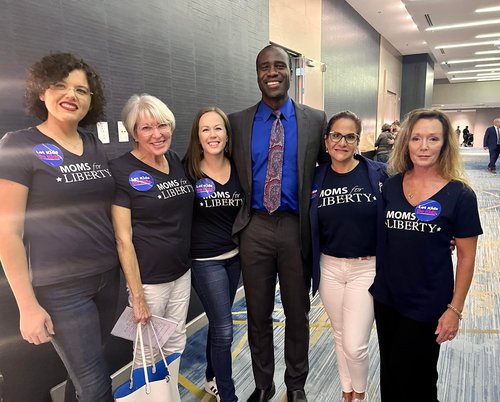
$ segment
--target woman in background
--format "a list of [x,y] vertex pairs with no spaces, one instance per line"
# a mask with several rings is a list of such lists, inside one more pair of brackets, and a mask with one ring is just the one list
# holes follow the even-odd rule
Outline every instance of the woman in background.
[[[137,323],[147,323],[152,314],[172,320],[178,324],[174,333],[162,347],[169,363],[169,372],[177,385],[181,355],[186,343],[186,330],[185,325],[190,297],[191,282],[189,249],[190,245],[192,212],[194,196],[193,187],[186,178],[182,164],[177,154],[170,149],[175,123],[174,115],[162,101],[155,97],[144,94],[132,96],[125,105],[122,116],[125,127],[134,140],[135,145],[133,150],[110,162],[110,166],[117,188],[112,208],[113,223],[115,230],[118,253],[129,291],[129,301]],[[141,357],[137,356],[136,367],[142,366]]]
[[207,364],[205,389],[221,402],[233,402],[237,401],[232,373],[231,345],[233,338],[232,306],[240,277],[240,265],[238,248],[232,239],[232,227],[236,216],[243,203],[243,195],[234,166],[231,161],[231,128],[227,117],[223,111],[215,107],[208,107],[200,110],[193,123],[189,145],[184,162],[187,173],[195,188],[196,200],[194,205],[191,250],[192,258],[192,283],[205,309],[209,322],[206,352]]
[[394,138],[395,138],[391,132],[391,125],[386,123],[382,127],[382,131],[377,138],[375,143],[376,151],[376,157],[377,161],[387,163],[394,144]]
[[332,324],[335,343],[335,348],[341,383],[343,401],[350,402],[364,400],[366,391],[369,365],[368,344],[374,318],[372,297],[368,291],[375,275],[375,256],[379,230],[383,224],[383,206],[381,194],[381,187],[387,177],[384,164],[370,160],[356,153],[362,129],[360,120],[353,112],[345,111],[336,114],[330,119],[324,140],[326,149],[332,162],[317,166],[313,186],[313,196],[310,209],[313,244],[313,295],[319,289],[321,299]]
[[[110,214],[114,186],[103,147],[96,137],[80,128],[103,120],[105,102],[101,81],[95,70],[84,61],[68,53],[56,53],[42,58],[30,68],[27,79],[26,102],[28,111],[43,121],[37,126],[6,134],[0,141],[0,258],[20,311],[20,331],[25,340],[35,345],[51,342],[62,360],[75,387],[78,400],[82,402],[113,402],[110,377],[102,349],[114,323],[118,295],[119,271]],[[66,400],[74,400],[75,395],[67,392]]]
[[[441,344],[456,337],[466,298],[473,275],[478,235],[482,233],[475,194],[465,181],[459,153],[458,138],[445,114],[437,110],[419,109],[409,113],[400,131],[389,164],[389,171],[393,176],[384,183],[383,194],[385,202],[385,232],[377,251],[377,275],[370,290],[375,300],[375,313],[380,352],[382,401],[437,401],[437,364]],[[455,277],[449,243],[455,237],[457,256]]]

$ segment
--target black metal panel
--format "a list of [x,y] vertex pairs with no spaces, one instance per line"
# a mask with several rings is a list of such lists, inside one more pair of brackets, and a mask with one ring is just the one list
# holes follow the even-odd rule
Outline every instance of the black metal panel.
[[[0,0],[0,137],[6,132],[37,124],[37,120],[25,115],[23,105],[25,69],[42,56],[51,52],[66,51],[76,53],[95,66],[101,75],[106,86],[107,116],[111,141],[105,148],[111,158],[130,150],[130,143],[118,143],[117,125],[124,102],[134,93],[149,93],[158,97],[168,104],[177,119],[177,126],[172,147],[182,156],[186,148],[193,117],[200,107],[215,104],[228,113],[248,107],[260,99],[255,72],[255,57],[259,50],[269,42],[269,8],[267,0],[244,1],[204,0],[26,0]],[[48,389],[65,379],[65,371],[50,344],[37,347],[25,343],[19,336],[17,307],[2,271],[0,271],[0,372],[4,377],[3,390],[5,401],[27,402],[50,401]],[[108,351],[112,372],[130,359],[129,343],[115,339],[110,343]],[[202,307],[194,294],[188,315],[190,319],[201,313]],[[121,305],[126,303],[123,287]]]
[[401,99],[401,116],[403,117],[409,112],[418,108],[431,107],[432,103],[434,68],[434,63],[428,54],[411,55],[403,56],[402,84]]
[[323,0],[322,11],[322,60],[328,66],[325,75],[325,111],[329,117],[335,113],[346,109],[355,112],[363,121],[364,130],[375,131],[378,86],[380,35],[348,4],[343,0]]

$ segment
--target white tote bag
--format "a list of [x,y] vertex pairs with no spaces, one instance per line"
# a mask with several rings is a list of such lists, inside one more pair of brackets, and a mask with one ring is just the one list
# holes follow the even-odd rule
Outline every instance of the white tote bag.
[[[137,325],[135,346],[134,349],[134,359],[132,365],[130,380],[118,387],[114,393],[115,402],[180,402],[180,399],[177,382],[170,381],[170,376],[167,361],[159,344],[157,335],[153,325],[149,321],[146,325],[149,339],[151,362],[147,365],[144,349],[144,345],[141,324]],[[162,358],[158,363],[154,363],[153,343],[150,337],[151,331],[154,335],[154,337]],[[142,356],[142,368],[134,368],[134,363],[139,348]],[[180,354],[169,356],[169,360],[174,360],[180,358]]]

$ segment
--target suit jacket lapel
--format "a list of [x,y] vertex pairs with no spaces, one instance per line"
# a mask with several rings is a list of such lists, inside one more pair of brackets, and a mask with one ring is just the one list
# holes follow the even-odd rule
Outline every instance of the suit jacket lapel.
[[253,126],[253,122],[257,108],[259,104],[257,104],[247,110],[243,117],[242,127],[244,131],[242,132],[243,138],[243,149],[241,154],[244,155],[244,163],[246,175],[245,180],[250,193],[251,193],[252,189],[252,161],[251,154],[252,156],[251,146],[252,132]]
[[305,110],[300,105],[293,102],[295,109],[297,124],[297,135],[298,139],[297,158],[297,164],[299,180],[298,184],[298,188],[299,194],[302,194],[302,188],[304,172],[305,160],[306,153],[307,149],[307,143],[308,139],[307,132],[307,115]]

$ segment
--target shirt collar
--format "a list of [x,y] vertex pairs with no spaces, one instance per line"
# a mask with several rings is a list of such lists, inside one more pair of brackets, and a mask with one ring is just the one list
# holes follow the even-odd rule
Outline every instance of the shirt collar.
[[[295,111],[293,103],[290,97],[289,97],[283,106],[279,109],[282,115],[282,119],[284,119],[288,121],[291,117],[295,115]],[[273,109],[263,101],[261,100],[257,110],[257,114],[261,116],[264,121],[266,121],[271,118],[272,112],[273,114]]]

